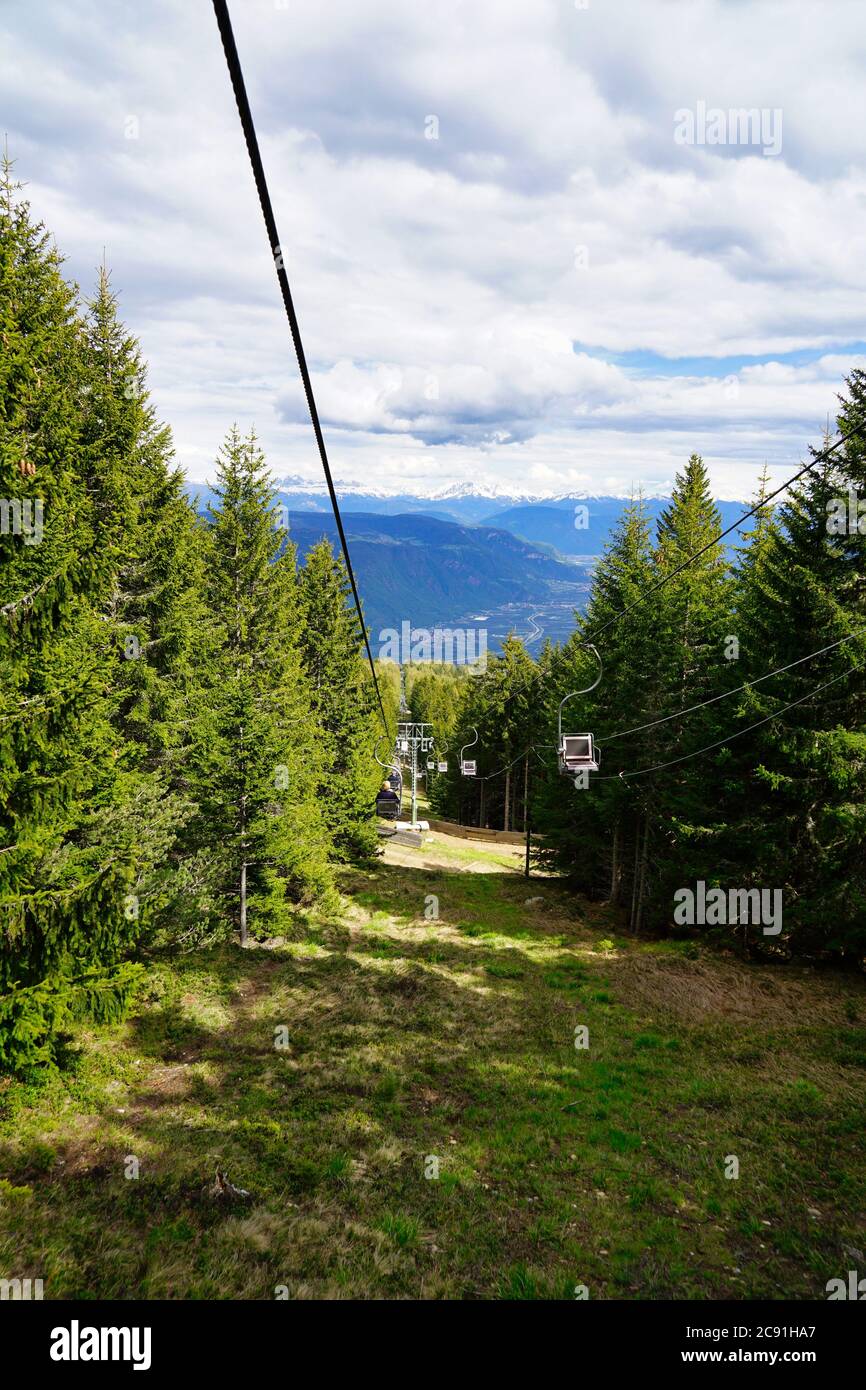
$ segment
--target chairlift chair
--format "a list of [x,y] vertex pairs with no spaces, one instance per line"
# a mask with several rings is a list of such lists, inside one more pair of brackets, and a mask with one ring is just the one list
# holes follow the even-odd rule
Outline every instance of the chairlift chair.
[[376,813],[381,819],[398,821],[400,814],[400,809],[401,803],[399,798],[399,794],[395,797],[390,797],[381,791],[377,794],[376,801]]
[[600,750],[596,748],[592,733],[570,734],[562,736],[559,753],[560,771],[566,775],[574,775],[583,771],[598,772],[600,764]]
[[592,644],[584,644],[593,655],[598,663],[598,674],[592,684],[581,690],[568,693],[559,704],[558,713],[558,731],[557,748],[560,774],[572,776],[581,772],[598,772],[600,764],[600,753],[591,733],[563,733],[562,724],[562,714],[564,705],[575,696],[589,693],[597,687],[602,677],[602,661],[596,649]]
[[378,757],[378,743],[374,752],[375,761],[387,772],[387,781],[396,795],[396,799],[386,795],[383,788],[377,792],[375,807],[377,815],[384,819],[399,820],[402,808],[402,798],[403,782],[401,770],[397,762],[385,763]]

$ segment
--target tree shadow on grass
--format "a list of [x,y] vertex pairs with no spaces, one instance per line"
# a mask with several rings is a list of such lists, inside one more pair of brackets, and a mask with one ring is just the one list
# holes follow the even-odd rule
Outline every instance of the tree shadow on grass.
[[[646,1296],[699,1296],[707,1291],[678,1262],[665,1164],[641,1155],[640,1115],[646,1100],[634,1091],[628,1060],[577,1059],[571,1037],[577,1001],[585,1017],[594,974],[560,938],[571,931],[568,917],[537,925],[520,910],[528,890],[511,875],[477,875],[494,881],[489,898],[445,873],[382,867],[364,883],[370,902],[395,920],[386,931],[355,926],[346,942],[313,952],[227,948],[178,961],[174,990],[145,1004],[125,1028],[124,1054],[147,1062],[143,1076],[94,1107],[75,1132],[48,1143],[31,1133],[6,1157],[32,1190],[5,1228],[21,1261],[49,1275],[48,1296],[269,1297],[284,1282],[296,1296],[554,1296],[577,1267],[594,1290],[639,1290]],[[611,1219],[592,1189],[629,1182],[638,1173],[643,1196],[627,1217],[621,1265],[605,1265]],[[493,924],[497,940],[473,935],[472,903],[484,901],[515,910]],[[710,1225],[689,1229],[694,1268],[711,1268],[716,1257]],[[673,1095],[685,1082],[684,1056],[653,1054],[652,1068],[665,1064]],[[222,1199],[209,1195],[216,1166],[249,1195]],[[439,920],[425,932],[424,898],[439,885]],[[658,1254],[651,1271],[639,1264],[640,1241],[652,1237]],[[424,1166],[432,1154],[441,1164],[438,1181],[427,1181]],[[138,1179],[124,1175],[130,1155],[141,1163]],[[714,1275],[713,1292],[736,1294]],[[574,922],[575,945],[586,941],[579,922]],[[280,1027],[286,1029],[286,1047],[274,1045]]]
[[[7,1173],[30,1184],[41,1218],[31,1224],[30,1237],[44,1254],[59,1237],[64,1252],[56,1278],[64,1296],[116,1296],[123,1278],[164,1297],[166,1286],[218,1297],[201,1265],[218,1228],[264,1207],[285,1235],[286,1214],[327,1208],[340,1229],[358,1220],[366,1227],[402,1204],[435,1225],[435,1191],[423,1178],[423,1154],[449,1148],[471,1113],[476,1142],[486,1149],[505,1119],[511,1131],[526,1103],[520,1080],[538,1045],[518,1027],[527,989],[536,987],[538,968],[516,944],[510,949],[459,935],[450,943],[413,940],[383,942],[362,933],[348,951],[309,956],[228,949],[179,962],[177,991],[142,1007],[126,1026],[125,1050],[150,1064],[140,1082],[102,1104],[79,1135],[52,1141],[50,1167],[32,1136],[2,1155]],[[206,1197],[217,1165],[251,1196],[226,1205]],[[452,1195],[468,1221],[479,1186],[457,1167]],[[229,1010],[229,1018],[204,1020],[196,986],[205,976],[208,997]],[[84,1228],[105,1247],[95,1263],[80,1236]],[[282,1052],[274,1045],[274,1028],[285,1025],[289,1044]],[[138,1178],[125,1175],[131,1156],[140,1164]],[[524,1214],[507,1218],[514,1232],[524,1224]],[[557,1085],[544,1081],[552,1104],[558,1099]],[[176,1260],[178,1268],[168,1285],[166,1268]]]
[[[426,906],[432,894],[436,899],[436,921],[457,926],[476,916],[493,919],[477,925],[491,934],[529,941],[551,936],[573,937],[575,942],[585,938],[587,927],[584,902],[549,882],[526,881],[512,873],[454,873],[444,869],[409,868],[380,864],[374,874],[358,877],[347,873],[346,886],[356,902],[370,910],[384,912],[397,918],[402,925],[424,925]],[[526,908],[527,899],[540,898],[544,901],[536,908]]]

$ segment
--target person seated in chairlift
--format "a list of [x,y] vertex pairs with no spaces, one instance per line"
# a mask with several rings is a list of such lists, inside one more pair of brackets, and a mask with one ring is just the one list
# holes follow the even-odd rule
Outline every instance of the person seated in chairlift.
[[383,784],[377,796],[377,802],[395,802],[399,801],[399,797],[387,779]]

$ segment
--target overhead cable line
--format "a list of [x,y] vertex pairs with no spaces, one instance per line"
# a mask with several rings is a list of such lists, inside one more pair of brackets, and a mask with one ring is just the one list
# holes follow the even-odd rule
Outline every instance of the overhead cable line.
[[529,748],[513,759],[509,764],[498,769],[494,772],[481,777],[477,777],[473,780],[480,781],[490,780],[508,770],[527,756],[531,749]]
[[611,735],[604,739],[596,740],[601,748],[608,743],[631,734],[647,730],[669,721],[689,714],[735,694],[751,688],[769,679],[773,676],[786,672],[803,663],[811,660],[832,650],[866,632],[865,628],[849,634],[817,651],[747,682],[740,686],[724,692],[707,700],[652,721]]
[[[849,676],[852,672],[865,669],[862,665],[852,667],[820,685],[805,695],[791,702],[772,714],[741,729],[728,734],[724,738],[702,748],[670,760],[656,764],[651,767],[593,778],[592,781],[623,780],[644,775],[667,768],[706,754],[726,745],[730,742],[776,719],[789,710],[806,702],[824,690]],[[474,780],[485,781],[502,773],[526,756],[531,751],[535,753],[542,765],[546,766],[538,748],[549,748],[551,745],[531,745],[531,747],[517,757],[509,764],[486,776]],[[811,657],[805,657],[787,667],[781,668],[759,679],[766,679],[771,675],[780,673],[803,661],[809,660]],[[826,651],[841,644],[837,642],[822,650]],[[810,656],[818,655],[821,653],[814,653]],[[845,637],[842,641],[849,640]],[[859,634],[849,634],[854,636]]]
[[644,602],[650,596],[683,572],[686,568],[752,517],[777,496],[822,462],[826,462],[839,447],[861,432],[861,428],[856,428],[845,433],[831,446],[818,454],[794,475],[774,491],[762,498],[758,503],[710,541],[692,554],[680,565],[647,589],[635,600],[613,615],[599,627],[591,627],[581,635],[596,637]]
[[809,693],[786,705],[774,713],[742,729],[732,732],[724,738],[691,753],[646,768],[598,777],[593,780],[625,780],[664,769],[706,754],[726,745],[730,742],[776,719],[789,710],[811,699],[825,689],[846,678],[854,671],[863,670],[864,666],[855,666],[817,687]]
[[263,216],[286,311],[315,436],[349,578],[384,728],[388,733],[388,723],[371,649],[327,453],[288,278],[284,267],[281,246],[239,58],[234,38],[226,0],[213,0],[214,9]]

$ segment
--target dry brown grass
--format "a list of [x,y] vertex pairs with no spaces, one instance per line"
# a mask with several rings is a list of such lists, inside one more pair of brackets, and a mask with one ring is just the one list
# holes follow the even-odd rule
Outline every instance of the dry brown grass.
[[840,1016],[840,998],[858,1001],[866,1018],[866,981],[857,977],[790,965],[748,967],[738,960],[704,954],[693,960],[667,952],[644,951],[610,960],[609,974],[620,1001],[628,1006],[669,1014],[683,1022],[700,1023],[721,1020],[771,1024],[774,1029],[798,1029],[804,1026],[836,1023]]

